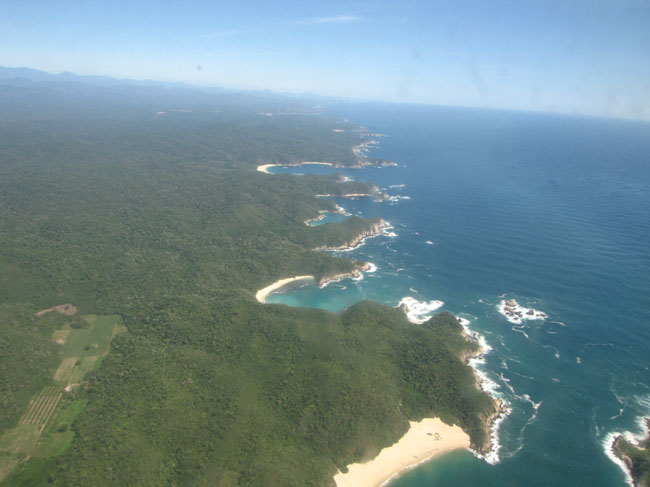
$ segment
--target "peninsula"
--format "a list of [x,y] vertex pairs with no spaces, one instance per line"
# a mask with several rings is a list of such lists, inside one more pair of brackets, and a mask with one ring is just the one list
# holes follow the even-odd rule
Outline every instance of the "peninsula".
[[363,244],[366,239],[382,235],[387,235],[392,226],[382,218],[380,218],[375,221],[367,228],[360,233],[356,235],[351,239],[337,245],[326,245],[317,247],[313,250],[320,251],[348,251],[356,248]]
[[630,476],[635,487],[646,487],[650,486],[650,418],[644,418],[643,422],[645,427],[646,433],[645,437],[637,440],[625,438],[625,435],[618,435],[614,438],[612,447],[614,455],[620,459],[627,468]]

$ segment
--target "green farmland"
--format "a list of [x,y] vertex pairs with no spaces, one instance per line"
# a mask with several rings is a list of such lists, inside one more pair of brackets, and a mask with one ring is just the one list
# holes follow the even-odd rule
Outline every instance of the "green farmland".
[[[60,364],[46,385],[35,395],[31,398],[17,426],[7,430],[0,437],[0,480],[4,479],[18,465],[27,460],[23,467],[18,467],[12,476],[10,484],[18,483],[28,485],[32,477],[39,474],[48,459],[61,454],[72,441],[74,434],[69,426],[85,405],[86,401],[78,397],[77,389],[83,385],[86,375],[96,367],[103,356],[108,353],[112,337],[127,330],[121,323],[119,316],[103,316],[87,315],[80,318],[71,317],[65,325],[52,333],[52,341],[59,345]],[[45,319],[41,315],[35,321]]]

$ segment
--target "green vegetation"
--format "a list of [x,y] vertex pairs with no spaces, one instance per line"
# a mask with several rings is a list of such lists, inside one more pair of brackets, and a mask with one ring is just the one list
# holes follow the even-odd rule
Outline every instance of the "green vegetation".
[[16,424],[26,408],[31,398],[39,392],[46,385],[50,384],[55,371],[61,361],[59,348],[52,338],[54,331],[62,327],[65,322],[70,320],[57,313],[49,313],[37,319],[34,314],[38,309],[32,306],[5,303],[0,306],[0,432]]
[[[47,369],[36,369],[34,376],[44,382],[46,372],[50,373],[44,386],[30,397],[21,394],[22,401],[14,401],[14,410],[21,409],[25,411],[15,427],[6,429],[0,437],[0,479],[4,478],[13,468],[26,458],[32,458],[26,466],[17,470],[13,480],[30,479],[46,466],[43,460],[60,455],[70,444],[75,434],[68,427],[84,407],[85,401],[76,399],[75,389],[83,384],[83,379],[97,365],[98,359],[108,353],[110,343],[114,335],[126,331],[120,324],[118,316],[63,317],[56,312],[49,312],[40,316],[32,316],[36,329],[49,330],[54,323],[62,327],[54,330],[49,338],[50,357],[56,357],[58,364],[55,373]],[[6,356],[11,359],[18,358],[16,351],[7,351]],[[3,382],[13,379],[3,369]],[[17,369],[23,373],[30,368],[18,365]],[[23,340],[14,338],[14,344],[24,344]]]
[[[409,421],[435,415],[464,426],[479,447],[486,440],[480,419],[494,410],[490,399],[476,390],[471,371],[458,357],[472,351],[452,315],[440,314],[422,327],[409,324],[400,310],[362,302],[338,316],[324,311],[256,303],[255,291],[283,277],[305,274],[321,277],[351,270],[356,263],[312,250],[315,246],[344,244],[374,223],[357,217],[311,228],[303,223],[323,209],[333,209],[333,202],[315,195],[368,190],[371,186],[324,177],[272,176],[255,171],[257,164],[311,160],[354,162],[351,146],[359,141],[356,133],[332,133],[333,121],[293,108],[293,115],[259,116],[260,107],[270,104],[280,113],[279,100],[244,99],[236,110],[227,96],[179,90],[147,95],[123,87],[120,98],[109,92],[78,90],[78,97],[37,87],[34,96],[2,97],[12,107],[0,121],[0,298],[1,325],[0,385],[8,392],[0,432],[8,433],[27,410],[30,398],[46,388],[81,382],[79,371],[88,371],[84,382],[63,404],[44,432],[31,460],[8,476],[3,485],[123,485],[328,486],[336,469],[372,455],[404,434]],[[32,322],[34,311],[72,302],[82,313],[99,315],[86,323],[51,312]],[[115,318],[118,314],[129,333],[116,334]],[[169,111],[169,106],[192,108],[192,113]],[[64,347],[54,343],[69,331]],[[91,364],[109,346],[111,353]]]
[[[624,437],[621,437],[617,440],[615,448],[618,455],[622,457],[630,469],[633,478],[636,486],[641,487],[646,487],[650,486],[650,438],[641,441],[639,445],[634,445],[626,441]],[[650,425],[650,419],[645,421]]]

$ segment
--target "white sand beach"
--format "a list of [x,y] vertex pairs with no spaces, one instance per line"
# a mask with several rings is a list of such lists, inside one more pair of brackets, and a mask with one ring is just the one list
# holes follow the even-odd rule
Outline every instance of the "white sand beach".
[[271,167],[277,166],[277,164],[265,164],[257,167],[257,171],[258,171],[269,174],[268,168]]
[[314,276],[310,275],[304,275],[302,276],[297,276],[289,278],[281,279],[266,287],[257,291],[256,295],[256,299],[261,303],[265,303],[266,297],[271,293],[285,286],[290,283],[295,281],[308,280],[314,280]]
[[371,461],[349,465],[347,473],[338,472],[333,478],[337,487],[379,487],[402,472],[442,454],[458,449],[468,449],[470,445],[470,437],[458,426],[451,426],[444,424],[439,418],[426,418],[419,422],[411,422],[409,431],[395,444],[385,448]]
[[257,167],[257,171],[264,172],[262,173],[272,174],[268,170],[268,168],[278,166],[292,166],[292,167],[304,165],[322,165],[333,166],[334,164],[329,162],[308,161],[295,164],[264,164]]

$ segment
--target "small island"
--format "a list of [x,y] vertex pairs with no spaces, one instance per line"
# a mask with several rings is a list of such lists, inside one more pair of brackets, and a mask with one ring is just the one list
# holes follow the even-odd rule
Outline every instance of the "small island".
[[522,306],[514,299],[502,300],[497,307],[498,311],[508,319],[511,323],[520,324],[525,320],[543,320],[547,318],[547,314],[541,311],[531,308],[527,308]]

